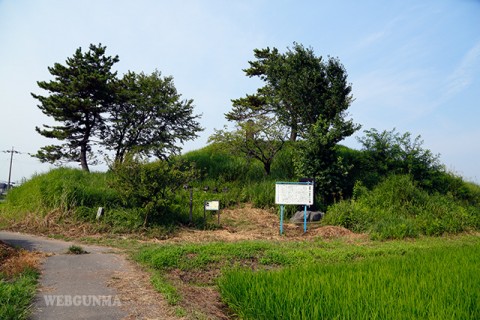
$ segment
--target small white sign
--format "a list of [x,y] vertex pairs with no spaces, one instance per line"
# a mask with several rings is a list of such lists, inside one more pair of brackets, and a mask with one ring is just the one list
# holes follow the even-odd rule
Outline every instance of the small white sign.
[[218,211],[220,206],[219,201],[206,201],[205,204],[205,210],[210,211]]
[[314,202],[314,187],[313,183],[301,182],[296,183],[290,182],[276,182],[275,199],[275,203],[282,205],[312,205]]

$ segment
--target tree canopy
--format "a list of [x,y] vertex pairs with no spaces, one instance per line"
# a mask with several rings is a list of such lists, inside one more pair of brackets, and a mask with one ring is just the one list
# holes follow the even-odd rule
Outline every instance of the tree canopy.
[[[347,72],[338,59],[330,57],[325,61],[321,56],[316,56],[312,48],[306,48],[300,44],[294,43],[293,48],[288,48],[285,53],[280,53],[278,48],[254,49],[255,61],[249,61],[250,68],[243,70],[248,77],[258,77],[266,84],[253,93],[241,98],[232,100],[232,110],[225,115],[228,120],[236,122],[238,127],[242,128],[250,121],[256,122],[259,118],[268,117],[279,122],[278,128],[287,128],[291,141],[297,141],[296,147],[295,170],[297,177],[315,178],[317,193],[321,193],[324,202],[334,200],[339,191],[341,180],[345,178],[348,168],[344,165],[335,148],[337,144],[360,128],[348,116],[347,110],[353,101],[351,85],[347,82]],[[248,146],[248,139],[244,139],[244,146]],[[256,126],[264,126],[261,121]],[[276,152],[271,154],[272,160]]]
[[104,129],[104,119],[102,114],[108,111],[113,100],[112,84],[115,80],[116,73],[111,70],[113,65],[119,61],[118,56],[113,57],[104,55],[107,47],[100,45],[90,45],[89,51],[83,53],[81,47],[77,49],[74,55],[66,60],[66,66],[56,62],[53,67],[48,68],[50,74],[54,76],[54,80],[37,82],[39,87],[49,92],[48,96],[33,94],[31,95],[40,102],[38,106],[42,112],[62,124],[53,126],[43,124],[43,129],[36,127],[36,131],[45,137],[64,141],[63,145],[52,145],[41,148],[36,155],[42,162],[48,162],[69,161],[80,162],[82,169],[88,171],[88,160],[92,147],[92,138]]
[[44,96],[31,93],[40,102],[38,106],[42,112],[60,124],[55,126],[43,125],[43,129],[36,128],[37,132],[46,137],[61,140],[63,144],[46,146],[40,149],[36,155],[42,162],[58,163],[65,162],[80,162],[82,169],[89,171],[89,160],[96,158],[92,147],[99,144],[109,151],[114,151],[115,161],[123,162],[127,152],[131,151],[147,156],[155,156],[162,159],[179,152],[178,144],[195,138],[202,129],[197,121],[200,115],[193,115],[193,100],[189,99],[182,100],[174,85],[173,77],[162,77],[160,71],[155,71],[151,74],[129,72],[118,80],[116,72],[112,72],[112,66],[119,61],[118,57],[105,56],[106,46],[98,45],[90,45],[89,51],[84,53],[78,48],[72,58],[66,59],[66,66],[56,63],[47,69],[54,76],[54,80],[37,82],[40,88],[48,91],[49,95]]
[[233,121],[244,121],[258,114],[265,114],[274,113],[282,124],[290,128],[290,140],[295,141],[298,136],[306,138],[309,133],[310,127],[320,119],[324,122],[335,122],[344,127],[349,127],[355,131],[357,126],[350,121],[345,120],[345,113],[353,100],[351,93],[351,87],[347,80],[347,74],[345,69],[338,59],[330,57],[325,62],[321,56],[316,56],[312,48],[306,48],[300,44],[294,43],[293,48],[282,54],[276,48],[254,49],[255,61],[249,61],[250,67],[244,70],[245,74],[250,77],[258,77],[265,82],[264,86],[258,89],[256,93],[237,99],[232,100],[233,106],[232,111],[226,114],[227,119]]
[[137,74],[129,71],[118,83],[116,89],[116,99],[110,110],[106,128],[103,136],[102,143],[107,149],[115,152],[115,161],[122,162],[127,152],[132,151],[148,156],[154,155],[159,158],[165,158],[170,154],[176,154],[181,149],[176,145],[195,138],[202,129],[196,120],[200,115],[193,115],[193,100],[182,100],[174,85],[173,77],[162,77],[158,70],[149,75],[143,73]]
[[209,141],[221,144],[227,150],[234,154],[242,154],[248,158],[252,158],[260,161],[263,165],[266,175],[270,174],[272,164],[275,156],[282,148],[286,140],[285,131],[276,119],[265,115],[258,115],[253,119],[242,122],[238,122],[235,131],[229,131],[225,126],[223,130],[215,130],[215,132],[209,139]]

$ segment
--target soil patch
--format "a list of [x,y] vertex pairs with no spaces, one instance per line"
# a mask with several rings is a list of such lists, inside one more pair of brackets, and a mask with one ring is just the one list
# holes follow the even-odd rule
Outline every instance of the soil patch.
[[232,209],[225,209],[221,211],[221,223],[218,229],[214,230],[208,230],[182,229],[176,235],[169,239],[165,240],[151,240],[163,243],[166,242],[190,242],[194,243],[224,241],[230,242],[250,240],[300,241],[299,240],[322,238],[323,239],[345,238],[355,240],[368,237],[362,234],[356,234],[345,228],[336,226],[322,226],[317,223],[311,223],[307,225],[307,231],[305,234],[303,224],[294,224],[284,220],[283,232],[280,236],[280,221],[277,213],[272,210],[258,209],[248,204],[241,207]]
[[150,274],[145,271],[137,264],[127,261],[126,266],[122,272],[115,272],[108,284],[110,286],[116,289],[122,303],[122,309],[128,312],[128,316],[123,320],[144,319],[163,319],[167,320],[182,319],[175,316],[171,306],[169,306],[161,294],[154,289],[150,281]]
[[201,272],[187,272],[178,270],[174,270],[167,275],[170,282],[175,285],[182,298],[179,304],[195,319],[230,319],[227,306],[222,302],[219,292],[213,284],[213,280],[220,274],[220,270],[216,270]]

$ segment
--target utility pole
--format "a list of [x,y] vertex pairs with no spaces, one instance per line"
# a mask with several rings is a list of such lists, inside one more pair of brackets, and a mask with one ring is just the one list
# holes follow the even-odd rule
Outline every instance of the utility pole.
[[11,154],[10,159],[9,174],[8,178],[7,191],[10,189],[11,185],[11,176],[12,170],[13,158],[13,154],[15,153],[19,154],[21,152],[14,150],[14,147],[11,148],[13,149],[6,151],[2,151],[5,153],[9,153]]

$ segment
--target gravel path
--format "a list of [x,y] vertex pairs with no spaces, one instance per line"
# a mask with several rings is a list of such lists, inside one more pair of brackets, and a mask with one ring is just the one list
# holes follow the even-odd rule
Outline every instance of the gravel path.
[[[39,290],[35,298],[31,319],[65,320],[70,319],[146,319],[143,308],[136,296],[141,296],[142,302],[151,307],[148,315],[148,319],[171,319],[166,314],[162,299],[154,291],[145,288],[148,284],[148,278],[144,275],[120,254],[116,254],[114,249],[102,247],[80,245],[89,253],[79,255],[67,254],[68,248],[75,243],[12,232],[0,231],[0,240],[15,246],[23,247],[28,250],[33,250],[47,253],[47,257],[42,265]],[[130,287],[120,292],[111,284],[122,279],[130,279],[119,287]],[[126,295],[127,290],[130,294]],[[151,301],[145,298],[149,297]]]

